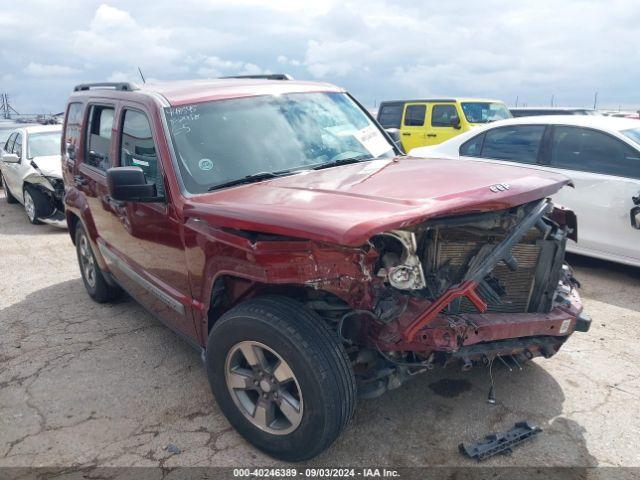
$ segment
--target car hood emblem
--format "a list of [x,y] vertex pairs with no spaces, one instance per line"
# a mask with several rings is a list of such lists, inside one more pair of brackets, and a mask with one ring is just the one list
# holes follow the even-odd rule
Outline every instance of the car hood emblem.
[[505,183],[502,183],[498,184],[492,185],[488,188],[495,193],[508,190],[510,189],[510,185]]

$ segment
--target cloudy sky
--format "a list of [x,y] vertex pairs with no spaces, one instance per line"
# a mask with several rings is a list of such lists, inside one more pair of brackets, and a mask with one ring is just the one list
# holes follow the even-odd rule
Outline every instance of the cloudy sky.
[[107,0],[0,0],[0,92],[8,92],[14,107],[23,113],[61,111],[74,84],[89,81],[139,80],[136,66],[140,66],[147,80],[166,80],[268,72],[287,72],[297,78],[327,81],[346,87],[369,107],[385,99],[434,96],[476,96],[501,98],[509,104],[548,105],[553,94],[558,105],[589,106],[598,90],[600,106],[640,106],[640,5],[637,0],[581,1],[435,1],[229,0],[131,1]]

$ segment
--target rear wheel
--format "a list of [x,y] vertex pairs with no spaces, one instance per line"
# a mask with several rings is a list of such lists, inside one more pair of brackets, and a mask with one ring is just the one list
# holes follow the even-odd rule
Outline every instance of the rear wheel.
[[6,183],[4,176],[2,176],[2,185],[5,192],[5,201],[10,204],[14,204],[17,203],[17,199],[12,195]]
[[99,303],[104,303],[115,299],[120,296],[122,291],[119,287],[109,284],[106,280],[103,273],[96,262],[88,237],[82,226],[78,226],[75,234],[77,255],[83,282],[88,293],[92,299]]
[[299,303],[284,297],[269,296],[250,300],[232,309],[216,322],[209,335],[206,358],[207,372],[212,390],[221,409],[231,423],[246,440],[273,457],[289,461],[300,461],[314,457],[326,449],[340,434],[352,416],[356,400],[355,379],[346,353],[335,335],[324,323],[322,319]]

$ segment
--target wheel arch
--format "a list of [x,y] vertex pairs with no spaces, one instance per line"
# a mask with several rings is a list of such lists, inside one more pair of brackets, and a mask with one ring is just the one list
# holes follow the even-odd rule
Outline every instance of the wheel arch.
[[217,277],[214,281],[209,296],[209,308],[207,309],[205,339],[219,318],[227,311],[245,301],[254,298],[270,295],[284,296],[303,303],[310,300],[330,296],[334,298],[339,298],[334,294],[330,292],[303,285],[286,283],[280,284],[270,284],[236,275],[224,274]]

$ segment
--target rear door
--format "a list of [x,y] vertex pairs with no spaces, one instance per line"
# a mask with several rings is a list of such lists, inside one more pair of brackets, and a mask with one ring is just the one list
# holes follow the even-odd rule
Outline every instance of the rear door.
[[558,125],[553,127],[549,157],[545,161],[551,170],[564,174],[572,178],[575,184],[575,189],[565,188],[553,197],[556,201],[574,210],[578,217],[578,244],[574,250],[629,262],[640,262],[640,232],[631,226],[630,211],[634,206],[632,198],[640,194],[640,152],[614,136],[604,132],[588,128]]
[[402,117],[401,136],[401,142],[405,152],[409,152],[411,149],[427,145],[426,132],[426,122],[427,108],[428,104],[424,103],[406,103]]
[[[107,214],[108,205],[104,200],[107,193],[106,170],[112,166],[111,160],[114,154],[114,147],[112,140],[114,125],[114,119],[117,102],[102,102],[98,103],[90,102],[87,106],[88,112],[84,127],[81,161],[76,165],[76,174],[74,181],[76,188],[82,192],[89,206],[91,214],[99,236],[113,227]],[[66,157],[70,154],[74,157],[73,161],[78,163],[79,157],[77,147],[69,150],[66,143],[67,152]]]
[[459,128],[454,128],[452,125],[454,118],[460,118],[458,112],[457,108],[455,103],[435,103],[430,105],[430,113],[426,136],[426,145],[433,145],[441,143],[459,134],[462,130]]

